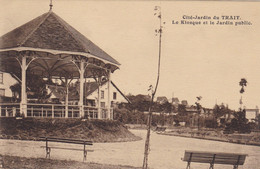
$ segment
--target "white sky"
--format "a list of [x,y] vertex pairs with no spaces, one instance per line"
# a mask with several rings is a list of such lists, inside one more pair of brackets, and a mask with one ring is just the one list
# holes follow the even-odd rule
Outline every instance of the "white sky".
[[[196,100],[196,96],[203,96],[201,104],[206,107],[212,108],[216,102],[228,104],[231,109],[238,109],[240,96],[239,92],[240,88],[238,84],[241,78],[247,78],[248,84],[243,95],[244,101],[244,105],[248,108],[253,108],[260,105],[260,12],[260,2],[230,2],[188,1],[107,1],[59,0],[53,0],[53,11],[58,15],[122,64],[120,68],[112,75],[112,79],[125,94],[148,94],[147,90],[150,84],[155,85],[157,69],[158,51],[158,36],[155,36],[155,30],[159,25],[159,21],[154,15],[154,5],[160,5],[162,9],[162,15],[163,19],[166,23],[162,40],[162,48],[161,77],[158,90],[156,96],[164,96],[171,98],[173,94],[181,100],[188,100],[188,104],[194,104]],[[0,0],[0,36],[48,11],[49,9],[49,0],[42,1],[38,0]],[[232,26],[228,25],[224,26],[201,25],[197,26],[187,25],[173,25],[171,20],[180,20],[183,15],[217,16],[226,15],[239,15],[244,20],[252,21],[253,25],[249,26]]]

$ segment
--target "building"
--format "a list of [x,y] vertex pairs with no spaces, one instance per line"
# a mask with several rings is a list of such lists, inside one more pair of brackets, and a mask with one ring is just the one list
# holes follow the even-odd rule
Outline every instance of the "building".
[[[100,104],[101,108],[109,107],[108,106],[108,100],[110,100],[110,104],[112,108],[113,107],[118,103],[130,103],[130,101],[115,84],[115,83],[111,81],[111,85],[110,94],[108,91],[108,81],[105,81],[101,83],[100,90]],[[98,86],[96,82],[87,82],[86,85],[85,90],[86,88],[84,96],[86,101],[86,105],[91,106],[96,106],[98,103]]]
[[245,109],[246,111],[246,117],[250,122],[253,121],[255,120],[253,119],[256,119],[259,114],[259,109],[257,105],[255,109]]
[[202,108],[200,112],[200,114],[204,114],[206,116],[213,115],[213,109],[207,108]]
[[6,102],[4,101],[10,100],[10,98],[14,97],[14,94],[10,88],[10,86],[11,86],[17,83],[17,80],[10,74],[5,72],[1,72],[0,70],[0,101],[2,102]]
[[197,109],[195,106],[189,106],[191,107],[186,107],[186,110],[187,114],[198,114],[198,110]]
[[[101,83],[100,90],[100,107],[103,108],[108,107],[108,100],[110,100],[110,104],[112,108],[113,107],[118,103],[130,103],[130,101],[112,81],[110,87],[111,85],[110,93],[108,93],[108,81],[104,81]],[[98,102],[98,94],[99,96],[98,84],[94,81],[92,82],[85,82],[84,85],[84,105],[90,106],[93,107],[97,107],[99,103]],[[51,93],[50,99],[52,102],[61,103],[65,103],[66,95],[66,88],[62,86],[56,85],[49,85],[47,86],[48,90],[48,93]],[[76,83],[69,86],[68,93],[68,103],[71,105],[77,105],[79,100],[79,87],[78,83]],[[110,97],[110,99],[107,98]]]
[[168,102],[168,101],[167,97],[163,96],[160,96],[159,98],[158,96],[156,102],[160,104],[163,104]]
[[182,100],[181,103],[182,105],[187,106],[188,106],[188,104],[187,100]]
[[180,103],[179,99],[176,97],[174,98],[172,98],[172,104],[175,105],[179,105]]
[[[17,108],[17,111],[25,117],[41,116],[54,118],[55,117],[62,117],[66,118],[70,117],[75,118],[84,117],[88,116],[89,109],[84,106],[84,79],[87,78],[101,79],[106,78],[109,82],[111,79],[111,75],[120,68],[120,63],[107,53],[53,12],[52,4],[49,11],[22,25],[7,33],[0,37],[0,71],[11,73],[20,77],[21,89],[20,103]],[[42,104],[28,104],[27,93],[27,72],[29,71],[34,75],[44,78],[73,79],[79,79],[79,100],[77,106],[69,107],[66,98],[66,103],[58,107],[53,104],[51,109]],[[92,118],[105,119],[113,119],[112,112],[110,108],[110,103],[105,112],[106,116],[102,116],[100,109],[98,107],[95,117],[93,114]],[[1,94],[6,96],[8,93],[7,89],[2,87]],[[6,106],[1,106],[1,110],[7,108]],[[42,107],[42,110],[36,111],[38,107]],[[3,114],[4,115],[8,114],[6,110]],[[1,76],[2,80],[6,77]]]

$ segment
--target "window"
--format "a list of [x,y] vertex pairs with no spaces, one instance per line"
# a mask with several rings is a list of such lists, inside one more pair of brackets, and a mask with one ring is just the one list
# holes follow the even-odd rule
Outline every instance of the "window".
[[105,106],[105,102],[101,102],[101,107],[104,108]]
[[105,91],[101,90],[101,99],[104,99],[104,92]]
[[5,89],[0,89],[0,96],[5,96]]
[[3,84],[3,73],[0,73],[0,84]]
[[117,98],[117,93],[115,92],[113,92],[113,99],[116,100]]

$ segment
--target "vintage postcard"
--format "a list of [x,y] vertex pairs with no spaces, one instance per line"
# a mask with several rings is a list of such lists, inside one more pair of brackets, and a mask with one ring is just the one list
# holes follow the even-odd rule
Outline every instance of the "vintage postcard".
[[43,0],[0,0],[0,168],[122,168],[183,169],[194,168],[227,169],[231,168],[256,169],[260,167],[260,117],[259,113],[260,99],[260,1],[223,1],[133,0]]

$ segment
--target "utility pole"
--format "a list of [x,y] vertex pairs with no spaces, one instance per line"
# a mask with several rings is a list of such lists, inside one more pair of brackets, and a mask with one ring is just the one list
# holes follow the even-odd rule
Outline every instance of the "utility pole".
[[[143,164],[143,169],[147,169],[148,167],[148,157],[150,146],[150,134],[152,118],[152,109],[154,97],[156,93],[159,82],[160,74],[160,69],[161,51],[161,45],[162,31],[163,25],[162,27],[161,17],[162,19],[161,12],[161,7],[159,6],[155,6],[155,13],[154,15],[158,17],[160,21],[160,28],[155,30],[156,34],[156,37],[159,33],[159,50],[158,67],[157,79],[154,91],[152,86],[151,84],[148,90],[151,91],[152,95],[152,96],[149,107],[149,112],[147,126],[147,135],[145,145],[144,155]],[[163,24],[165,24],[164,22]]]

